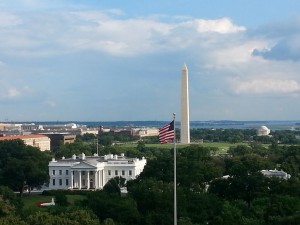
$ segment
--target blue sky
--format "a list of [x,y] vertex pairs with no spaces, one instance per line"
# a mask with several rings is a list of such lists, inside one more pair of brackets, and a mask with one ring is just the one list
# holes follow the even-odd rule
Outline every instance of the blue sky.
[[300,110],[300,1],[296,0],[249,1],[243,0],[178,0],[174,1],[122,0],[101,1],[93,0],[0,0],[0,121],[18,121],[67,120],[93,121],[136,120],[171,120],[173,111],[180,115],[180,86],[182,65],[186,63],[189,70],[190,102],[190,120],[299,120]]

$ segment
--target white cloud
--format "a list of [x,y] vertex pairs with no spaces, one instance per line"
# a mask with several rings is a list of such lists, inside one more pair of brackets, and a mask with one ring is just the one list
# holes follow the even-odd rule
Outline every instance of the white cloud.
[[12,98],[17,97],[21,95],[21,92],[16,88],[11,88],[7,90],[7,92],[6,96],[10,98]]
[[4,87],[4,84],[0,93],[1,95],[0,99],[11,99],[22,98],[26,98],[28,95],[32,93],[32,90],[28,86],[18,87],[19,86],[5,85],[10,87]]
[[0,28],[10,28],[10,27],[18,25],[22,23],[22,21],[20,17],[12,13],[4,12],[0,12]]
[[223,34],[241,32],[239,31],[244,31],[247,29],[246,28],[242,26],[235,26],[229,18],[222,18],[220,19],[208,20],[200,19],[190,20],[181,24],[184,26],[188,26],[194,27],[197,31],[201,33],[204,32],[214,32]]
[[[13,27],[3,32],[0,38],[0,50],[11,54],[43,56],[49,54],[87,50],[95,50],[109,53],[115,55],[134,55],[177,50],[199,45],[199,38],[202,38],[202,47],[207,43],[213,44],[215,39],[214,35],[220,39],[219,35],[234,34],[246,30],[244,27],[235,25],[230,19],[224,18],[212,20],[196,19],[188,19],[184,22],[164,22],[151,18],[116,19],[113,15],[123,13],[113,8],[112,13],[103,11],[46,12],[42,14],[36,13],[30,14],[20,13],[15,16],[11,15],[10,22],[3,21],[3,24],[17,24],[22,22],[22,26]],[[206,33],[211,37],[200,36]]]
[[53,108],[57,106],[57,103],[54,101],[50,100],[45,103],[50,107]]
[[300,91],[300,83],[294,80],[282,80],[262,79],[246,80],[244,81],[236,79],[235,79],[231,82],[234,92],[238,94],[255,94],[276,93],[292,93]]

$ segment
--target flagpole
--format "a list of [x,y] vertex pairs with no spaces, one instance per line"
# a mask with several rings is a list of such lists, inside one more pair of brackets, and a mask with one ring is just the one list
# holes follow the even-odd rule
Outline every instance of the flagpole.
[[177,174],[176,169],[176,154],[177,156],[176,151],[176,131],[175,127],[176,128],[175,124],[176,113],[173,113],[174,127],[174,141],[173,139],[174,145],[174,225],[177,225],[177,181],[176,176],[177,178],[176,172]]

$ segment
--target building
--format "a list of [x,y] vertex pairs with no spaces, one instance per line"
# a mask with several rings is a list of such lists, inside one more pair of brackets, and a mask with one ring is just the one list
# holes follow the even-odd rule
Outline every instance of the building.
[[31,145],[29,146],[37,147],[42,151],[49,150],[51,149],[50,144],[50,138],[44,135],[36,134],[33,134],[29,135],[20,135],[6,136],[0,137],[0,141],[7,140],[14,140],[19,139],[23,140],[26,145]]
[[21,129],[21,124],[4,123],[0,123],[0,136],[13,135],[20,135],[24,134]]
[[276,169],[274,170],[261,170],[261,172],[264,176],[269,177],[276,177],[287,180],[291,178],[291,175],[281,170],[280,171]]
[[132,135],[142,137],[157,136],[159,135],[159,129],[157,128],[136,128],[132,129]]
[[88,189],[102,189],[109,180],[114,177],[120,176],[128,180],[135,179],[143,170],[147,160],[143,157],[142,159],[134,158],[128,158],[123,155],[125,154],[118,155],[108,154],[110,155],[98,156],[97,155],[91,156],[87,156],[83,153],[78,156],[74,155],[70,158],[67,159],[63,158],[58,160],[52,159],[48,166],[49,170],[50,180],[49,185],[49,189]]
[[190,142],[190,134],[189,107],[189,97],[188,78],[188,70],[186,64],[184,64],[182,70],[181,99],[181,128],[180,132],[181,142],[183,144],[189,144]]
[[270,129],[265,126],[262,126],[258,128],[257,132],[257,136],[268,136],[270,133]]
[[44,135],[48,136],[51,140],[50,146],[51,144],[51,150],[55,150],[60,144],[73,143],[74,143],[76,139],[76,135],[72,135],[67,133],[45,133]]

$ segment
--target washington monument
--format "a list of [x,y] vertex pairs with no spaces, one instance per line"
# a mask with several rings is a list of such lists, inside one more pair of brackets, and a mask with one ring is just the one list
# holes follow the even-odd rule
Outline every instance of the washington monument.
[[184,64],[182,70],[181,99],[181,131],[180,129],[181,143],[184,144],[189,144],[190,142],[190,135],[189,108],[189,98],[188,79],[188,70],[186,64]]

